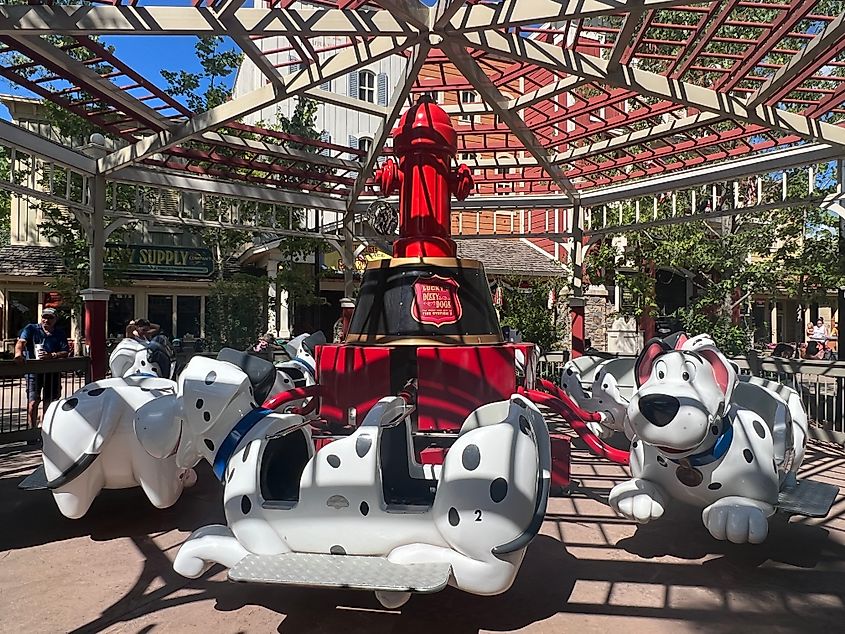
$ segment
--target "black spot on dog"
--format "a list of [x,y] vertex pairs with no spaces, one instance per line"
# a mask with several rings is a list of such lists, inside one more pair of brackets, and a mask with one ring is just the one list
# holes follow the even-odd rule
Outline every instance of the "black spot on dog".
[[747,463],[751,463],[752,462],[754,458],[753,454],[750,449],[744,449],[743,452],[743,456]]
[[227,483],[230,482],[234,474],[235,469],[233,468],[232,467],[229,471],[227,479]]
[[142,360],[140,363],[140,364],[142,367],[146,366],[146,362]]
[[717,490],[721,488],[723,484],[716,482],[714,482],[708,485],[708,489],[713,490]]
[[569,376],[573,375],[573,370],[570,368],[569,367],[566,371]]
[[719,434],[719,429],[717,425],[713,425],[710,430],[711,432],[714,436],[718,436]]
[[609,386],[607,385],[609,384],[604,384],[603,387],[603,389],[607,390]]
[[360,512],[363,516],[367,516],[369,512],[369,506],[366,501],[362,501],[359,507]]
[[195,405],[197,409],[202,409],[204,403],[203,399],[199,398],[201,399],[197,399]]
[[104,392],[106,388],[97,388],[88,392],[89,396],[95,396],[93,397],[99,396]]
[[355,450],[356,448],[356,454],[361,458],[365,457],[369,451],[372,445],[372,439],[368,436],[360,436],[356,441]]
[[251,442],[246,445],[242,457],[242,461],[245,462],[247,461],[251,446]]
[[481,457],[479,448],[474,444],[470,444],[465,447],[462,454],[462,463],[465,469],[472,471],[476,469],[479,466]]
[[205,378],[205,385],[209,385],[213,384],[216,380],[217,376],[215,371],[210,371]]
[[460,517],[458,511],[453,507],[451,507],[448,512],[448,520],[450,525],[454,527],[458,526],[460,521]]
[[333,545],[330,549],[330,554],[335,555],[346,555],[346,551],[345,550],[342,546],[338,545]]
[[667,463],[666,459],[662,456],[658,455],[657,457],[657,461],[661,466],[666,467]]
[[63,411],[69,411],[73,409],[77,406],[78,402],[77,398],[74,397],[69,399],[63,403],[62,408]]
[[205,411],[203,413],[203,419],[207,422],[209,422],[211,417],[210,412],[206,411]]
[[633,441],[632,443],[632,447],[635,448],[639,447],[638,446],[638,441]]
[[246,515],[250,512],[252,505],[250,499],[246,496],[242,496],[241,503],[241,509],[243,514]]
[[497,503],[501,502],[506,497],[508,489],[508,482],[503,478],[497,478],[490,484],[490,496],[492,500]]
[[766,435],[765,428],[761,421],[758,420],[754,420],[753,423],[754,430],[761,439],[764,439]]
[[331,454],[327,456],[327,460],[328,464],[334,468],[338,468],[340,466],[341,462],[340,458],[336,454]]
[[212,440],[208,439],[204,439],[204,443],[209,450],[213,452],[215,448],[215,446]]

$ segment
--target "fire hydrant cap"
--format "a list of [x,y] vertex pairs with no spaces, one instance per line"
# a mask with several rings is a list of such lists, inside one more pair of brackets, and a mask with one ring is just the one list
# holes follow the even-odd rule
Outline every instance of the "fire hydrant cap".
[[448,114],[430,98],[422,97],[417,103],[404,113],[393,133],[395,140],[395,146],[434,145],[441,146],[453,155],[457,150],[457,135]]

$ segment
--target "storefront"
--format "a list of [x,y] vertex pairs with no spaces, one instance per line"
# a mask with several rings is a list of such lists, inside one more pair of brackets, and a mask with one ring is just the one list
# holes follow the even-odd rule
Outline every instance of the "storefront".
[[[125,266],[120,273],[130,284],[110,288],[107,322],[107,337],[121,338],[130,319],[144,317],[161,325],[163,333],[170,338],[191,335],[196,338],[205,337],[205,318],[207,297],[213,278],[213,261],[209,250],[184,247],[123,245]],[[53,247],[14,245],[0,248],[0,337],[5,351],[10,351],[19,332],[26,324],[36,322],[42,309],[48,306],[58,308],[64,320],[60,323],[71,340],[83,338],[82,323],[70,319],[69,311],[62,309],[63,298],[52,288],[56,275],[62,273],[62,264]]]

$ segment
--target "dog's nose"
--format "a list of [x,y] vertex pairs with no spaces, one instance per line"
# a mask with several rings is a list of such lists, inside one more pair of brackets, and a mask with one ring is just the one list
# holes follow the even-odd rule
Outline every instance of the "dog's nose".
[[679,409],[680,405],[679,400],[672,396],[662,394],[642,396],[639,400],[639,409],[648,420],[656,426],[663,427],[673,420]]

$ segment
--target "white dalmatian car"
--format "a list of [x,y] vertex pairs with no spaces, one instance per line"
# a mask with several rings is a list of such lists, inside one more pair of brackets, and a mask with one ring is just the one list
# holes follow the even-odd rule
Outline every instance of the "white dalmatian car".
[[633,478],[612,488],[608,502],[620,514],[641,524],[661,518],[671,498],[702,509],[703,524],[715,539],[741,543],[761,543],[768,535],[768,519],[777,511],[823,517],[828,513],[838,490],[834,486],[795,478],[803,457],[807,434],[807,418],[798,395],[792,389],[759,379],[738,380],[734,366],[724,357],[708,334],[678,339],[676,350],[660,338],[650,341],[637,359],[635,374],[637,386],[626,412],[633,434],[630,464]]
[[[139,443],[134,430],[135,413],[153,400],[174,404],[177,384],[170,379],[174,365],[169,349],[161,343],[123,339],[110,356],[109,365],[113,377],[88,384],[70,396],[51,403],[46,411],[41,432],[43,441],[42,456],[43,464],[19,485],[23,490],[50,489],[61,513],[68,518],[77,519],[85,515],[102,489],[122,489],[140,486],[152,504],[160,509],[176,504],[184,488],[196,483],[196,475],[192,468],[178,467],[174,456],[151,457]],[[172,412],[166,424],[178,430],[177,418]]]
[[223,483],[226,525],[205,526],[195,531],[179,549],[173,568],[186,577],[197,578],[215,562],[229,568],[228,577],[234,581],[373,590],[383,606],[399,607],[415,592],[435,592],[449,585],[480,595],[503,593],[513,583],[527,546],[542,524],[550,483],[551,458],[548,431],[542,415],[530,401],[519,395],[480,407],[469,415],[437,474],[426,475],[415,461],[408,422],[414,409],[405,396],[382,397],[355,431],[316,449],[307,419],[297,414],[270,411],[256,406],[265,395],[254,390],[261,373],[246,374],[230,353],[225,353],[226,362],[196,356],[180,375],[175,399],[180,403],[181,427],[170,427],[161,401],[153,401],[139,411],[135,428],[144,447],[156,458],[175,454],[177,464],[186,468],[205,458]]

